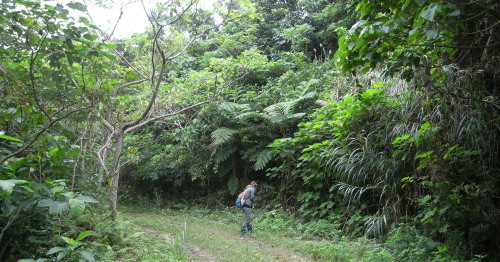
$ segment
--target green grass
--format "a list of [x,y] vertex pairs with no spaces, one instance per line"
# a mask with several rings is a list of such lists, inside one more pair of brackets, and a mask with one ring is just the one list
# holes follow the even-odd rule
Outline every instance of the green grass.
[[[122,209],[120,216],[124,223],[128,222],[137,227],[152,229],[168,236],[168,240],[160,240],[152,236],[141,235],[142,244],[147,245],[147,250],[141,251],[145,253],[151,251],[150,258],[142,255],[140,259],[152,259],[135,261],[185,261],[190,259],[195,260],[201,255],[210,258],[214,261],[394,261],[394,257],[386,250],[370,240],[362,239],[351,241],[341,238],[327,240],[312,237],[294,229],[294,223],[292,218],[273,213],[256,210],[254,222],[255,233],[249,238],[242,239],[239,234],[239,227],[243,216],[239,209],[231,209],[220,211],[215,211],[199,209],[177,210],[164,209],[153,212],[144,212],[140,210]],[[160,250],[172,252],[169,259],[153,257],[161,255],[168,256],[164,253],[160,254]],[[136,248],[134,253],[140,253]]]
[[[144,261],[190,261],[187,255],[187,251],[179,239],[166,240],[161,240],[156,236],[150,233],[142,232],[136,230],[137,225],[130,222],[125,215],[122,214],[119,218],[118,225],[116,232],[118,235],[114,241],[116,242],[112,249],[108,251],[104,259],[100,259],[99,261],[109,262],[114,261],[123,261],[127,262]],[[154,218],[154,214],[151,214],[150,218]]]
[[[260,239],[266,234],[258,233],[254,234],[251,238],[241,239],[239,235],[239,224],[229,224],[223,220],[217,220],[208,215],[202,215],[195,213],[157,214],[133,213],[123,213],[124,216],[138,226],[145,227],[165,232],[177,238],[182,242],[188,243],[197,247],[204,253],[216,258],[217,261],[278,261],[285,257],[290,258],[292,262],[295,256],[299,258],[294,261],[301,261],[300,254],[295,254],[292,249],[286,248],[273,244],[267,243],[266,238]],[[309,261],[313,259],[305,257],[302,261]]]

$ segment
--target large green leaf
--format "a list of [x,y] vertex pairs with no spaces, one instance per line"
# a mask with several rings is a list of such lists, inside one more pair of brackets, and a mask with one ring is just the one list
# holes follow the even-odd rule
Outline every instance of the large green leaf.
[[67,250],[65,251],[63,251],[59,253],[57,257],[57,261],[60,261],[61,260],[69,254],[69,251]]
[[51,187],[51,191],[54,195],[61,194],[64,192],[65,188],[65,186],[61,186],[63,185],[59,186],[56,186],[52,188]]
[[0,135],[0,138],[3,139],[14,141],[19,142],[24,142],[21,140],[10,136],[4,135]]
[[16,184],[21,183],[25,183],[28,181],[22,180],[15,180],[12,179],[8,180],[0,180],[0,188],[3,190],[2,195],[6,196],[10,196],[11,195]]
[[49,150],[49,154],[50,156],[54,156],[58,154],[59,150],[59,148],[53,148]]
[[78,252],[81,256],[81,257],[88,261],[93,262],[95,261],[94,255],[92,253],[85,251],[80,251]]
[[87,10],[86,6],[84,4],[77,2],[71,2],[66,5],[71,8],[72,9],[73,9],[84,12]]
[[51,199],[43,199],[39,201],[38,204],[39,207],[48,207],[53,204],[54,201]]
[[82,215],[84,213],[85,209],[85,202],[81,200],[72,198],[73,199],[69,199],[69,205],[73,214],[78,217]]
[[434,21],[435,14],[440,10],[440,6],[436,3],[432,3],[431,5],[421,13],[421,17],[429,21]]
[[3,195],[8,196],[12,194],[15,183],[12,182],[8,180],[1,180],[0,183],[0,189],[1,187],[3,191],[2,193]]
[[73,245],[77,242],[73,239],[68,237],[60,236],[63,241],[64,241],[68,244],[71,245]]
[[79,149],[75,149],[71,150],[65,153],[65,156],[68,157],[72,157],[77,155],[81,153],[81,150]]
[[75,198],[76,199],[86,202],[91,203],[97,203],[99,202],[95,199],[89,196],[81,195],[80,195]]
[[50,255],[61,252],[66,250],[68,248],[62,247],[54,247],[50,249],[46,254],[46,255]]
[[63,212],[67,210],[68,210],[69,206],[67,202],[65,202],[53,201],[49,206],[49,214],[58,214]]
[[83,231],[85,232],[81,232],[75,240],[76,242],[80,241],[86,237],[95,233],[94,231]]

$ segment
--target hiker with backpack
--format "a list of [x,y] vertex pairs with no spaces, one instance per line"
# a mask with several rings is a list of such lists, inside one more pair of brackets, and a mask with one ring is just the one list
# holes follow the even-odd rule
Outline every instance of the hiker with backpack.
[[244,218],[243,222],[241,226],[241,237],[247,237],[246,234],[247,229],[249,233],[253,233],[253,229],[251,223],[251,211],[253,207],[255,191],[258,186],[259,185],[255,182],[257,181],[252,181],[238,197],[238,200],[241,201],[241,206],[244,214]]

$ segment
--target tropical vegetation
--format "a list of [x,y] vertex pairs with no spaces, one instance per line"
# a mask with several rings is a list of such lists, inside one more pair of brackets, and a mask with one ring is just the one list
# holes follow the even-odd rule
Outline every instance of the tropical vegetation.
[[[132,250],[124,239],[127,217],[139,223],[131,212],[120,213],[120,208],[184,209],[191,206],[216,212],[233,207],[236,196],[253,179],[260,184],[256,197],[257,223],[263,231],[281,232],[285,236],[317,239],[321,242],[305,242],[298,248],[314,259],[346,261],[339,253],[353,254],[361,260],[349,244],[331,245],[330,240],[352,241],[354,246],[363,246],[364,241],[376,241],[366,261],[495,261],[499,259],[500,209],[500,124],[500,4],[491,0],[302,1],[216,0],[210,8],[196,0],[159,1],[152,11],[144,7],[150,24],[142,32],[123,38],[96,25],[90,6],[111,6],[113,1],[72,1],[12,0],[1,3],[0,14],[0,261],[103,261],[122,258],[119,250]],[[149,259],[184,260],[182,248],[174,242],[168,249],[173,252]],[[238,221],[230,211],[224,219],[238,228]],[[150,246],[154,239],[141,238],[139,242]]]

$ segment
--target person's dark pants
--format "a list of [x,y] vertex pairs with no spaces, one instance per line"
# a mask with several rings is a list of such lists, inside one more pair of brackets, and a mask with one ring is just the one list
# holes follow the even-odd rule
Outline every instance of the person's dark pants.
[[244,233],[247,228],[249,232],[252,232],[253,230],[251,223],[251,210],[252,208],[247,207],[243,207],[244,219],[243,224],[242,222],[241,229],[242,233]]

